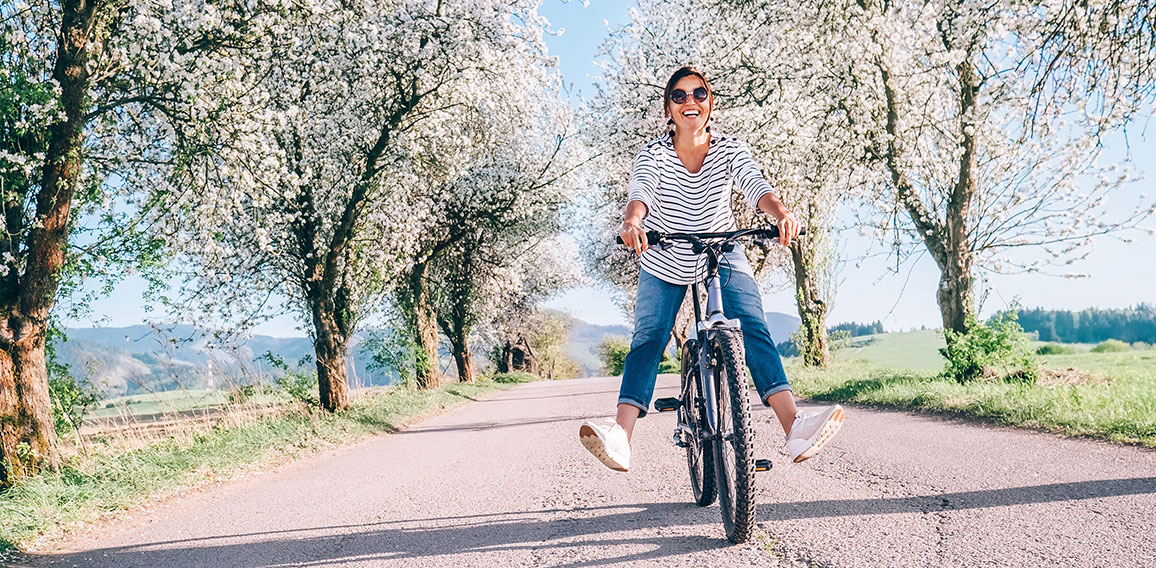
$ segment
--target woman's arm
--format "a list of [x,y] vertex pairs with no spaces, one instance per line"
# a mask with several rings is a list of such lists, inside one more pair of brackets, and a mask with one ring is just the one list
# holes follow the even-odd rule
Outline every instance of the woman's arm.
[[798,221],[785,205],[772,193],[766,193],[759,200],[757,206],[759,210],[770,215],[779,221],[778,225],[780,233],[779,238],[781,245],[788,246],[792,240],[798,237],[800,230],[800,225]]
[[799,222],[782,202],[776,196],[773,189],[763,176],[759,166],[754,160],[746,143],[739,142],[731,163],[732,173],[737,183],[739,191],[745,195],[748,201],[759,210],[773,216],[779,223],[780,243],[787,247],[792,240],[798,237],[800,230]]
[[620,235],[625,245],[633,249],[639,255],[648,248],[644,232],[641,226],[642,220],[648,213],[650,204],[654,201],[659,178],[659,166],[646,146],[636,156],[633,167],[630,184],[627,194],[627,203]]
[[646,240],[645,233],[641,226],[642,219],[647,215],[647,206],[641,201],[633,200],[628,203],[625,211],[623,223],[620,231],[620,235],[625,245],[632,249],[639,254],[648,249],[648,244]]

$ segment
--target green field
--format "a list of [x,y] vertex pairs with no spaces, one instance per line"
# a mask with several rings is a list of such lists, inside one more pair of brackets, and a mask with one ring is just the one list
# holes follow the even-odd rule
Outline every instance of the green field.
[[965,384],[937,377],[943,363],[937,351],[943,344],[942,335],[932,330],[854,338],[852,346],[836,351],[835,364],[824,370],[808,369],[791,360],[789,372],[796,394],[818,400],[840,401],[972,416],[1003,424],[1156,447],[1156,349],[1110,353],[1093,353],[1086,350],[1091,346],[1078,346],[1079,353],[1038,357],[1043,368],[1065,371],[1060,377],[1045,377],[1036,383],[996,380],[979,380]]
[[[102,419],[180,413],[198,409],[223,406],[229,403],[229,390],[188,389],[130,395],[103,400],[85,415],[86,419]],[[251,403],[264,404],[274,403],[279,399],[276,395],[258,392],[246,400]]]
[[943,332],[932,330],[881,334],[852,338],[850,346],[835,350],[836,360],[843,362],[864,361],[881,367],[899,370],[936,371],[941,370],[945,362],[937,350],[945,346]]

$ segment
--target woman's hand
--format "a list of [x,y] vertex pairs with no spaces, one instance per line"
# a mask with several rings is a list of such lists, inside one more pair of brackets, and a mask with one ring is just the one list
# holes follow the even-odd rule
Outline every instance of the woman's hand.
[[783,215],[779,220],[778,226],[779,230],[779,241],[784,246],[789,246],[791,241],[795,239],[799,236],[801,227],[799,221],[795,218],[793,214],[785,210]]
[[621,227],[620,236],[624,245],[632,249],[638,254],[640,254],[649,248],[645,232],[640,225],[639,221],[632,219],[625,219]]

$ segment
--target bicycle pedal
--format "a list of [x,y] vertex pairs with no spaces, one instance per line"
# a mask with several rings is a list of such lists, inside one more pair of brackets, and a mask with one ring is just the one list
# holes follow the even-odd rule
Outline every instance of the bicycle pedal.
[[768,471],[772,469],[772,464],[771,460],[767,459],[755,459],[755,472],[763,472]]
[[681,402],[679,398],[671,397],[669,398],[664,398],[656,399],[653,404],[654,407],[657,412],[667,412],[675,410],[680,406]]

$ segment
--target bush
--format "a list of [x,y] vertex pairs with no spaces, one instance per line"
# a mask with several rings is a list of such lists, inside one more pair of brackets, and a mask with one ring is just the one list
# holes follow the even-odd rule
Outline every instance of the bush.
[[1076,352],[1073,348],[1058,344],[1053,343],[1049,343],[1040,346],[1036,351],[1037,354],[1042,355],[1072,354]]
[[250,401],[257,392],[257,389],[255,385],[244,385],[232,389],[228,394],[227,398],[228,404],[239,405],[244,404]]
[[663,374],[681,374],[681,361],[680,356],[671,356],[664,353],[664,357],[659,366],[658,373]]
[[1109,339],[1102,342],[1091,349],[1091,352],[1098,353],[1106,353],[1130,351],[1133,348],[1125,342],[1113,339]]
[[538,380],[538,377],[530,373],[515,371],[515,372],[495,374],[492,378],[495,383],[512,384],[524,383]]
[[60,434],[70,431],[79,431],[84,416],[89,409],[96,406],[100,399],[97,393],[87,381],[80,382],[70,375],[66,374],[58,374],[49,378],[49,391],[52,404],[55,431]]
[[1151,349],[1152,345],[1148,343],[1142,341],[1138,341],[1131,344],[1133,350],[1143,351]]
[[276,378],[276,385],[291,398],[311,407],[320,406],[318,377],[316,371],[308,372],[301,369],[312,359],[307,355],[297,362],[297,367],[293,368],[278,356],[266,351],[261,357],[269,363],[273,368],[284,374]]
[[997,376],[1002,379],[1010,379],[1033,382],[1038,378],[1038,366],[1029,349],[1027,337],[1018,323],[1015,309],[1003,313],[982,324],[971,314],[967,319],[967,332],[958,334],[949,330],[945,331],[947,347],[939,351],[947,361],[941,376],[965,383],[987,376]]
[[852,338],[853,337],[851,331],[844,329],[837,329],[829,333],[828,340],[829,350],[834,351],[845,348],[850,347]]
[[603,363],[604,372],[611,376],[621,375],[623,372],[625,360],[630,348],[629,343],[625,338],[614,336],[607,336],[600,344],[598,348],[599,355]]

